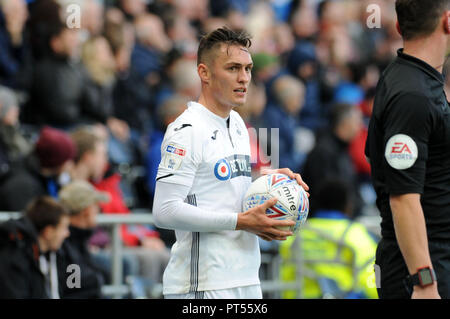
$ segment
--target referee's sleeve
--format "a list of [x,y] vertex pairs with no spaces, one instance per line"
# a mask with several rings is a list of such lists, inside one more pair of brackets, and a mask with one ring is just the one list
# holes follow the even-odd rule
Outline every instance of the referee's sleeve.
[[389,193],[395,195],[411,193],[423,194],[426,169],[426,162],[428,158],[428,146],[429,137],[432,131],[433,123],[431,107],[427,99],[424,95],[412,93],[408,93],[397,97],[390,106],[386,109],[383,120],[384,130],[384,145],[383,168],[385,175],[387,188]]

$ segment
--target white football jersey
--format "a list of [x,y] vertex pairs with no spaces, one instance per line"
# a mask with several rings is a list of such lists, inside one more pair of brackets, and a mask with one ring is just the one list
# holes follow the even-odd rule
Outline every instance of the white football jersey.
[[[242,212],[242,204],[243,198],[251,183],[250,148],[248,132],[242,118],[233,110],[227,120],[218,116],[199,103],[189,101],[187,110],[168,126],[161,148],[162,158],[158,169],[157,180],[161,182],[179,184],[191,187],[185,202],[203,209],[205,214],[236,213]],[[193,232],[176,230],[176,242],[172,248],[170,261],[165,271],[163,280],[164,294],[177,294],[209,290],[214,290],[259,284],[260,251],[257,236],[245,231]]]

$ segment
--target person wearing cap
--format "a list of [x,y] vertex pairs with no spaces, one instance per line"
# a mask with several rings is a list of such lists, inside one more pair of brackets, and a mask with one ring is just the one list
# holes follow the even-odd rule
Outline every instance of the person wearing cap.
[[76,154],[76,147],[70,136],[63,131],[49,127],[45,127],[41,130],[39,138],[34,147],[33,151],[25,160],[24,166],[13,169],[4,180],[0,184],[0,210],[7,211],[21,211],[35,196],[46,195],[56,197],[61,184],[63,184],[73,164],[72,161]]
[[[60,294],[61,298],[70,298],[85,299],[102,298],[101,288],[110,277],[109,271],[105,269],[93,259],[88,248],[88,242],[97,223],[96,218],[100,210],[99,205],[100,202],[108,202],[110,199],[107,193],[97,191],[89,182],[81,180],[75,180],[62,188],[59,192],[59,199],[61,204],[69,211],[70,223],[69,227],[70,235],[64,242],[61,248],[58,252],[58,270],[60,281]],[[79,266],[80,276],[78,284],[76,280],[71,275],[75,273],[68,270],[69,265],[75,265]]]

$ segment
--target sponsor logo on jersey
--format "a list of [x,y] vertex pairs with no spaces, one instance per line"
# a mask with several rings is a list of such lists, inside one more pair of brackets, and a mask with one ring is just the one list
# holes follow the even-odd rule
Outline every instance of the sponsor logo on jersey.
[[230,179],[231,173],[231,169],[229,163],[225,160],[227,159],[220,159],[216,164],[214,168],[214,173],[217,179],[221,180],[221,181]]
[[250,156],[246,155],[236,154],[219,160],[216,163],[214,167],[214,174],[216,178],[222,181],[234,178],[240,176],[251,176]]
[[413,166],[418,156],[418,150],[417,145],[411,137],[407,135],[403,134],[396,134],[389,139],[386,145],[385,152],[385,156],[386,160],[390,166],[398,170],[402,170],[407,169]]
[[180,167],[185,155],[186,155],[186,149],[183,147],[174,143],[171,143],[166,146],[165,151],[162,155],[161,163],[163,167],[173,170],[177,170]]
[[185,149],[176,147],[172,145],[169,144],[166,149],[166,152],[175,154],[181,156],[185,156],[186,152]]

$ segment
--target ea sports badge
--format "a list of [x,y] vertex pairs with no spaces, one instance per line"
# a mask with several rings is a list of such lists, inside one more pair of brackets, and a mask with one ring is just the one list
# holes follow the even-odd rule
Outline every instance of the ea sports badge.
[[418,155],[418,150],[417,145],[411,137],[407,135],[403,134],[396,134],[389,139],[386,145],[385,154],[385,158],[389,165],[395,169],[400,170],[408,169],[413,166],[417,159]]
[[231,169],[229,164],[226,159],[220,159],[215,165],[214,169],[214,173],[216,178],[222,181],[228,180],[231,176]]

